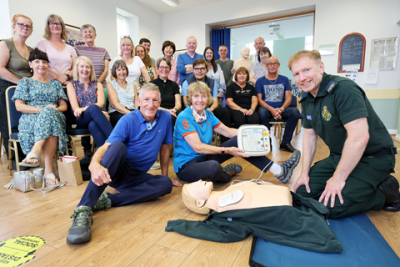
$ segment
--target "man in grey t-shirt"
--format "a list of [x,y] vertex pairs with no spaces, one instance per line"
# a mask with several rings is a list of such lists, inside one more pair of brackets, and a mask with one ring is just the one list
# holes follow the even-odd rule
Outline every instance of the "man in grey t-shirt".
[[233,68],[234,61],[228,58],[227,59],[228,49],[226,45],[221,45],[219,48],[218,53],[220,57],[220,59],[216,60],[216,63],[220,65],[222,70],[223,70],[226,86],[228,86],[232,79],[233,74],[232,73],[231,71]]

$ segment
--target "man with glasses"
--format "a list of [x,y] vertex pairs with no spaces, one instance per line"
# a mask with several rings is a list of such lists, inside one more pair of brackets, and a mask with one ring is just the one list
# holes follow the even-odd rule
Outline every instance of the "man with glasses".
[[186,43],[187,52],[178,56],[177,65],[177,70],[180,76],[181,85],[183,85],[183,82],[190,77],[193,76],[193,62],[197,59],[205,59],[204,56],[195,52],[197,47],[197,39],[193,36],[189,36]]
[[[207,62],[203,59],[199,58],[201,59],[196,59],[193,63],[194,76],[188,78],[183,82],[182,87],[181,93],[183,97],[184,104],[185,108],[187,106],[187,102],[184,96],[188,95],[187,94],[187,89],[190,84],[194,82],[204,82],[210,88],[210,92],[213,98],[213,102],[208,109],[210,111],[225,125],[229,127],[231,122],[230,111],[226,108],[218,107],[218,92],[217,85],[214,79],[207,77],[206,74],[208,70],[207,66]],[[221,135],[221,142],[225,142],[229,139]]]
[[280,145],[280,150],[292,153],[296,150],[290,143],[300,115],[300,113],[297,107],[289,107],[292,101],[291,86],[288,78],[277,73],[280,66],[279,60],[273,56],[268,59],[267,64],[268,74],[258,79],[255,86],[258,94],[259,106],[258,114],[259,114],[261,123],[270,129],[270,119],[279,120],[283,119],[286,123],[282,142]]
[[228,86],[231,81],[233,75],[231,71],[232,71],[234,63],[234,61],[228,58],[227,57],[228,53],[228,49],[226,45],[221,45],[219,48],[218,53],[220,57],[220,59],[216,60],[216,63],[220,65],[222,70],[223,70],[225,82],[227,86]]
[[[143,86],[139,96],[139,108],[121,118],[104,145],[100,147],[94,155],[90,164],[91,178],[81,200],[72,216],[73,222],[67,236],[67,243],[74,244],[87,242],[91,240],[92,211],[103,210],[113,207],[146,201],[171,193],[172,185],[181,186],[178,181],[172,181],[168,176],[168,169],[170,152],[169,146],[173,141],[172,136],[171,115],[166,111],[158,110],[161,102],[161,96],[158,87],[152,83],[148,83]],[[160,151],[161,157],[161,175],[152,175],[147,172],[156,160]],[[108,185],[114,188],[120,193],[110,194],[104,190]]]

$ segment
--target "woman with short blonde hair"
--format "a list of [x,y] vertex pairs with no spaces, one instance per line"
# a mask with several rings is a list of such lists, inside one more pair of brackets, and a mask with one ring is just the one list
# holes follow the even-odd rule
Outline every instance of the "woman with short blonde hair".
[[50,63],[50,68],[47,74],[47,78],[59,81],[64,86],[72,77],[73,73],[73,69],[77,56],[75,49],[71,46],[63,42],[63,40],[67,40],[68,38],[66,34],[65,24],[63,20],[59,15],[51,14],[47,17],[45,29],[45,33],[43,36],[46,40],[39,41],[37,48],[47,53]]

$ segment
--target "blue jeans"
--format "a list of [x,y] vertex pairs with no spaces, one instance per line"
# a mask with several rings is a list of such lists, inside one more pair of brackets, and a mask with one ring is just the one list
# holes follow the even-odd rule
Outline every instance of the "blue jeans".
[[103,145],[113,130],[111,124],[97,105],[91,105],[82,113],[80,117],[76,120],[78,128],[88,128],[95,142],[97,147],[99,147]]
[[[290,143],[300,115],[300,113],[298,109],[294,107],[287,107],[282,114],[282,118],[286,123],[284,134],[282,139],[282,143],[286,143],[284,144]],[[273,116],[269,110],[263,107],[259,107],[258,113],[260,118],[260,122],[264,125],[270,130],[270,121],[273,120]]]
[[[199,180],[209,180],[215,182],[231,182],[231,177],[227,173],[223,171],[222,167],[220,164],[228,160],[234,156],[227,154],[214,154],[212,155],[204,155],[194,159],[186,163],[179,169],[178,173],[176,173],[179,179],[184,181],[191,182],[195,182]],[[267,172],[272,165],[271,160],[265,156],[260,156],[256,157],[243,158],[254,166],[261,170],[263,170],[269,163],[269,166],[263,172]],[[237,147],[237,137],[234,137],[221,144],[219,147]]]
[[92,209],[107,186],[111,186],[121,193],[109,194],[109,198],[111,201],[113,207],[146,201],[168,194],[172,191],[172,182],[170,178],[162,175],[153,175],[139,169],[126,162],[127,148],[122,142],[115,142],[109,146],[101,161],[101,165],[107,169],[111,178],[112,182],[99,186],[96,185],[90,180],[86,189],[78,206],[90,206]]

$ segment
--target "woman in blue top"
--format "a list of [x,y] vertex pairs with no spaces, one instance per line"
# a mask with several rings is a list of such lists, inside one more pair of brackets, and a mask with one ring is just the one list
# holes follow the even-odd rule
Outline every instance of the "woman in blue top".
[[12,98],[15,103],[16,109],[23,113],[19,120],[18,131],[19,129],[18,137],[24,154],[27,154],[26,158],[20,164],[20,166],[35,167],[39,166],[41,159],[39,155],[43,148],[45,163],[44,177],[47,184],[56,184],[58,183],[53,172],[53,159],[57,149],[57,143],[60,153],[65,151],[68,138],[66,134],[66,120],[63,114],[67,109],[67,98],[59,82],[46,77],[49,67],[49,61],[46,53],[36,49],[30,52],[29,60],[29,65],[33,72],[32,78],[23,78],[19,81],[15,92]]
[[76,61],[74,68],[73,78],[74,80],[67,84],[67,88],[68,98],[71,104],[72,110],[76,119],[77,128],[88,128],[95,142],[97,147],[102,146],[112,131],[112,127],[109,121],[109,116],[106,111],[102,111],[103,109],[105,98],[102,84],[97,82],[93,65],[90,59],[81,55]]
[[[229,182],[232,176],[242,171],[241,165],[235,164],[230,164],[223,168],[220,164],[233,157],[242,157],[261,170],[274,172],[276,178],[286,183],[290,178],[292,171],[297,164],[300,158],[300,152],[293,153],[291,158],[284,162],[276,164],[272,162],[265,156],[259,157],[250,157],[244,154],[244,150],[237,148],[237,129],[229,128],[220,122],[211,111],[206,110],[213,100],[208,87],[204,82],[197,82],[189,85],[186,96],[187,108],[178,115],[174,130],[174,159],[173,161],[174,169],[179,179],[189,182],[194,182],[200,180],[205,180],[225,182]],[[213,131],[232,139],[223,143],[218,147],[211,145],[212,141]]]

